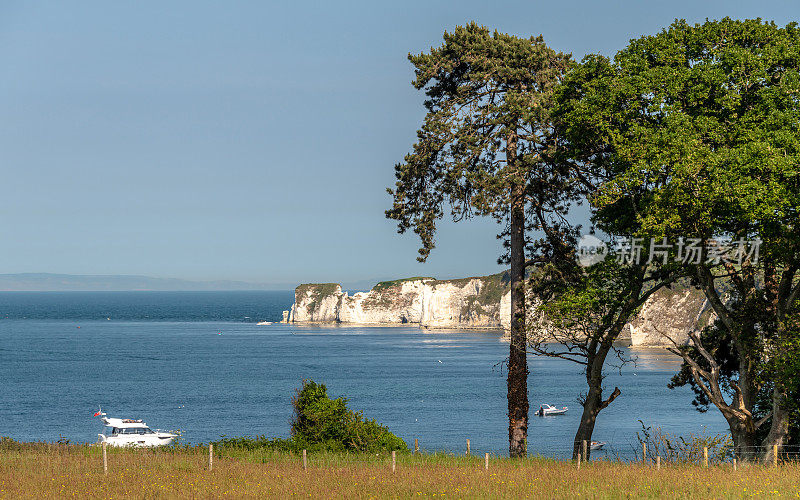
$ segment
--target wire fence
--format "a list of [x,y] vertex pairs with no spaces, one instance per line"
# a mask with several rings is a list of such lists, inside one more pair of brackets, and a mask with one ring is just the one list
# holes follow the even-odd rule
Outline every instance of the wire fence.
[[[177,455],[185,466],[197,470],[206,469],[210,471],[220,467],[230,467],[231,460],[297,467],[378,467],[393,471],[398,467],[448,465],[472,467],[489,470],[491,467],[523,462],[510,462],[507,454],[465,438],[463,449],[458,451],[426,450],[417,439],[412,449],[400,451],[371,453],[334,452],[301,450],[292,452],[264,449],[247,449],[214,445],[185,445],[177,447],[145,448],[115,448],[106,444],[78,445],[51,443],[19,443],[14,445],[0,446],[0,453],[16,450],[39,450],[53,457],[77,455],[85,465],[95,464],[107,474],[125,468],[166,467]],[[595,441],[576,441],[573,447],[549,447],[529,449],[528,461],[550,459],[581,467],[595,462],[625,464],[660,468],[674,465],[708,467],[767,467],[789,464],[800,465],[800,444],[787,444],[776,447],[761,445],[731,447],[728,441],[714,448],[694,445],[682,450],[653,447],[644,441],[611,444]]]
[[[743,464],[772,464],[785,462],[800,463],[800,445],[782,445],[777,448],[764,445],[735,447],[729,442],[705,447],[702,442],[683,441],[684,447],[653,446],[642,440],[615,443],[587,440],[573,442],[572,446],[554,444],[547,446],[528,447],[528,459],[546,459],[566,462],[571,460],[612,462],[623,464],[672,464],[705,466]],[[463,450],[427,449],[416,439],[407,452],[396,455],[404,457],[412,456],[422,463],[426,461],[435,462],[442,458],[455,459],[464,459],[465,463],[476,458],[508,459],[508,452],[485,446],[465,438]],[[388,452],[369,454],[361,453],[331,454],[327,452],[309,452],[305,455],[315,460],[328,461],[332,455],[336,462],[353,463],[373,463],[390,460]],[[221,449],[220,454],[224,456],[229,450]],[[274,457],[286,452],[273,452]]]

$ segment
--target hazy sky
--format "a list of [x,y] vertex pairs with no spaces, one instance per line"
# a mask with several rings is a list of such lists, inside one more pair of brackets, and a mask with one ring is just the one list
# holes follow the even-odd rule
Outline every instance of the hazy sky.
[[422,94],[411,88],[412,70],[405,55],[440,45],[443,30],[471,21],[523,36],[543,34],[551,47],[580,57],[592,51],[612,55],[631,38],[653,33],[680,17],[696,23],[708,17],[767,18],[783,25],[798,18],[797,2],[599,1],[456,2],[426,1],[312,3],[308,2],[139,2],[5,2],[0,3],[0,188],[0,273],[47,272],[82,274],[139,274],[190,279],[230,279],[263,282],[352,281],[372,278],[426,275],[444,278],[497,272],[497,225],[485,220],[443,225],[429,263],[415,263],[418,242],[412,234],[400,236],[382,214],[391,202],[384,189],[393,183],[393,165],[409,150],[424,114]]

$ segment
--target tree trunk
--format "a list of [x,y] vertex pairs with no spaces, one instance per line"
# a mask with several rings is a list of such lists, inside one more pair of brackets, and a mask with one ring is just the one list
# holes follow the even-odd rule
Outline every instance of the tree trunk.
[[[738,358],[738,383],[740,399],[734,398],[728,406],[719,389],[719,367],[708,374],[715,380],[708,380],[708,385],[704,384],[697,376],[693,375],[698,386],[705,387],[706,396],[720,411],[728,423],[734,445],[734,453],[739,460],[750,461],[759,456],[759,451],[756,446],[756,423],[752,417],[758,392],[757,381],[757,363],[755,357],[759,356],[761,350],[751,344],[756,336],[755,318],[743,321],[737,320],[731,310],[721,301],[711,274],[706,268],[698,267],[698,277],[707,300],[719,317],[733,340]],[[754,290],[741,290],[742,295],[747,295]],[[717,364],[712,359],[706,359],[710,364]],[[707,390],[711,388],[715,389],[711,393]],[[693,343],[699,348],[698,342]]]
[[587,441],[586,460],[591,456],[591,444],[593,432],[598,414],[611,403],[620,394],[620,390],[616,387],[609,398],[604,401],[602,397],[602,382],[603,378],[602,371],[609,349],[607,345],[602,345],[596,354],[587,359],[586,375],[588,387],[588,392],[583,405],[583,411],[573,445],[573,461],[582,451],[582,441]]
[[756,437],[755,432],[743,425],[739,425],[736,421],[730,419],[729,424],[732,440],[734,444],[734,449],[735,457],[740,461],[753,461],[758,455],[758,450],[756,446]]
[[519,181],[512,189],[510,222],[511,290],[511,316],[510,349],[508,365],[508,380],[509,453],[511,457],[525,457],[527,453],[527,434],[529,405],[527,387],[528,372],[526,355],[527,339],[526,332],[525,289],[524,285],[525,269],[525,240],[524,236],[525,222],[525,208],[524,185]]
[[573,445],[573,460],[577,459],[582,452],[582,442],[587,440],[587,455],[586,459],[588,459],[591,453],[590,446],[597,416],[599,413],[602,400],[602,396],[598,387],[591,387],[588,393],[583,406],[583,411]]
[[737,346],[739,361],[738,378],[737,382],[740,388],[742,397],[742,401],[745,409],[752,413],[754,410],[755,401],[757,393],[757,389],[755,386],[757,375],[754,370],[755,362],[751,360],[750,354],[752,351],[744,351],[744,347],[738,342]]
[[774,450],[774,446],[778,446],[779,454],[786,441],[789,431],[789,415],[785,408],[784,401],[785,396],[782,391],[779,383],[776,382],[776,386],[773,391],[772,404],[772,423],[768,434],[763,443],[766,449],[764,455],[765,462],[770,463],[775,459]]
[[[752,417],[745,421],[730,419],[729,425],[734,446],[735,456],[741,461],[753,461],[759,454],[756,445],[756,429]],[[739,353],[739,377],[738,382],[741,392],[744,408],[752,415],[754,408],[757,390],[754,384],[756,377],[753,371],[754,362],[749,358],[749,351],[745,351],[742,343],[737,343],[737,349]]]

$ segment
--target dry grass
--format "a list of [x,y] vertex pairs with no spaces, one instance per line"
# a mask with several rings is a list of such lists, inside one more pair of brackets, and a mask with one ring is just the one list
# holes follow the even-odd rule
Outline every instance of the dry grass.
[[300,457],[274,453],[215,457],[214,471],[207,471],[207,456],[202,449],[152,452],[147,450],[108,450],[109,474],[103,475],[100,447],[37,444],[0,452],[0,498],[34,497],[147,498],[287,497],[340,498],[430,497],[505,498],[527,497],[540,498],[610,498],[625,497],[732,498],[755,496],[800,497],[800,464],[788,464],[777,467],[752,466],[733,471],[729,465],[706,469],[695,466],[667,466],[658,471],[654,467],[604,462],[584,464],[579,471],[573,463],[539,459],[516,461],[500,458],[491,458],[489,472],[483,471],[483,459],[437,455],[398,456],[397,472],[392,474],[389,456],[337,455],[309,455],[309,468],[304,472]]

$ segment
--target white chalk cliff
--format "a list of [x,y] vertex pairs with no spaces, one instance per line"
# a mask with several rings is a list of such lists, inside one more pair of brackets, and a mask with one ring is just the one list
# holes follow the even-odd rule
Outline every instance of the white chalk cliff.
[[361,292],[350,295],[337,284],[310,284],[298,286],[295,291],[295,302],[289,313],[288,322],[345,323],[383,325],[392,324],[413,324],[430,328],[461,328],[500,329],[508,327],[510,316],[510,293],[507,281],[499,274],[494,276],[449,280],[437,280],[430,278],[417,278],[380,283],[368,292]]
[[[337,283],[299,285],[295,291],[295,301],[286,320],[291,323],[329,323],[375,325],[416,325],[424,328],[447,329],[475,329],[508,330],[510,323],[510,290],[507,274],[451,280],[438,280],[431,278],[416,278],[378,283],[370,292],[359,292],[349,296]],[[666,335],[678,342],[686,342],[690,329],[706,325],[710,319],[702,293],[693,289],[684,288],[673,291],[666,289],[651,296],[636,316],[626,327],[622,340],[630,340],[633,346],[660,346],[671,345]]]

